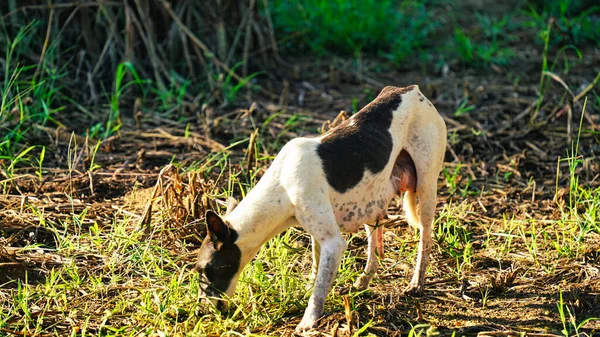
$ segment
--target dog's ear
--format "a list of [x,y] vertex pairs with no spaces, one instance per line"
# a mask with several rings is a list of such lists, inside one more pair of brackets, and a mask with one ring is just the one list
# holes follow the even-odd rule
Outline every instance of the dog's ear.
[[231,197],[230,196],[227,200],[227,203],[226,214],[228,214],[232,212],[238,204],[238,202],[235,198]]
[[230,234],[229,228],[225,222],[221,219],[221,217],[214,212],[209,209],[206,213],[206,217],[207,231],[214,244],[215,242],[215,247],[220,247],[220,244],[228,242]]

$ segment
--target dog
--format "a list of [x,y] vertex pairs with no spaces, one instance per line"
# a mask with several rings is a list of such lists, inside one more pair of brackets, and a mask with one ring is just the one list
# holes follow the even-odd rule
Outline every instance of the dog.
[[[357,113],[336,127],[317,137],[311,138],[304,137],[293,139],[284,146],[262,178],[237,207],[230,205],[224,218],[211,211],[206,212],[207,235],[200,248],[196,267],[203,285],[201,290],[217,304],[222,304],[221,294],[232,296],[242,270],[268,240],[291,226],[299,225],[312,236],[314,287],[303,317],[296,329],[299,333],[314,328],[323,311],[325,298],[331,288],[347,244],[341,232],[355,232],[364,224],[368,238],[368,252],[366,267],[355,283],[356,288],[365,289],[375,273],[378,266],[376,252],[382,253],[382,228],[372,226],[387,218],[388,203],[396,196],[404,192],[403,207],[408,223],[421,229],[415,270],[406,292],[417,296],[422,293],[425,273],[432,246],[432,227],[437,200],[437,179],[442,168],[446,145],[446,125],[434,106],[420,91],[417,85],[406,87],[385,87],[376,98]],[[416,197],[419,201],[417,212]]]

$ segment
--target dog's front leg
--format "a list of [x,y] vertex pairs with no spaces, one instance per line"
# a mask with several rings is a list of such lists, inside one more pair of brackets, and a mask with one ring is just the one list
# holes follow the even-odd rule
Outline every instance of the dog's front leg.
[[319,261],[319,265],[314,285],[313,292],[310,298],[302,320],[296,329],[299,331],[304,331],[314,327],[318,319],[322,315],[324,308],[324,302],[331,287],[347,245],[338,229],[337,235],[326,238],[320,242],[321,248],[321,255]]
[[310,233],[320,248],[320,254],[317,272],[312,294],[309,301],[303,317],[296,330],[300,332],[308,330],[314,327],[317,321],[322,314],[324,309],[324,302],[336,275],[344,252],[347,248],[347,244],[340,232],[339,228],[336,223],[332,210],[322,207],[306,207],[304,211],[300,211],[297,217],[302,227]]

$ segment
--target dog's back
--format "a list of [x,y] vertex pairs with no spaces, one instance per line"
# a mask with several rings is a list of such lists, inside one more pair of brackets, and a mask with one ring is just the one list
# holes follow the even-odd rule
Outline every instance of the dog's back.
[[431,171],[437,176],[441,167],[445,150],[445,124],[435,108],[422,94],[417,85],[403,88],[385,87],[378,97],[342,124],[317,138],[304,138],[296,139],[287,144],[278,156],[281,162],[273,165],[281,165],[282,184],[286,187],[294,204],[297,195],[303,194],[297,189],[306,189],[312,194],[324,194],[330,203],[336,219],[342,230],[354,232],[364,223],[372,223],[385,217],[389,201],[401,192],[409,190],[416,193],[418,181],[427,179],[419,177]]

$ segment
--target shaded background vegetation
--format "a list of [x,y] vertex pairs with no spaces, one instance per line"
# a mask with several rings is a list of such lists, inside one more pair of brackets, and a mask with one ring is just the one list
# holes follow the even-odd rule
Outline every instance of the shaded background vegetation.
[[[1,156],[18,154],[36,132],[28,133],[32,125],[63,126],[82,135],[87,131],[94,138],[107,138],[121,127],[123,118],[133,118],[135,100],[139,97],[144,110],[174,118],[198,113],[203,105],[225,105],[233,103],[246,93],[255,93],[271,98],[280,95],[281,81],[293,68],[294,57],[304,55],[317,60],[325,60],[333,56],[356,61],[353,68],[365,57],[375,57],[383,61],[376,71],[417,68],[434,73],[449,66],[470,68],[477,71],[494,66],[519,67],[511,61],[521,43],[536,43],[541,50],[546,42],[551,53],[581,55],[580,48],[598,48],[600,39],[599,6],[592,1],[514,1],[501,4],[435,1],[326,1],[314,0],[294,1],[263,0],[241,1],[67,1],[45,2],[11,0],[1,3],[3,32],[0,36],[0,51],[2,64]],[[466,17],[452,10],[453,6],[475,7]]]

